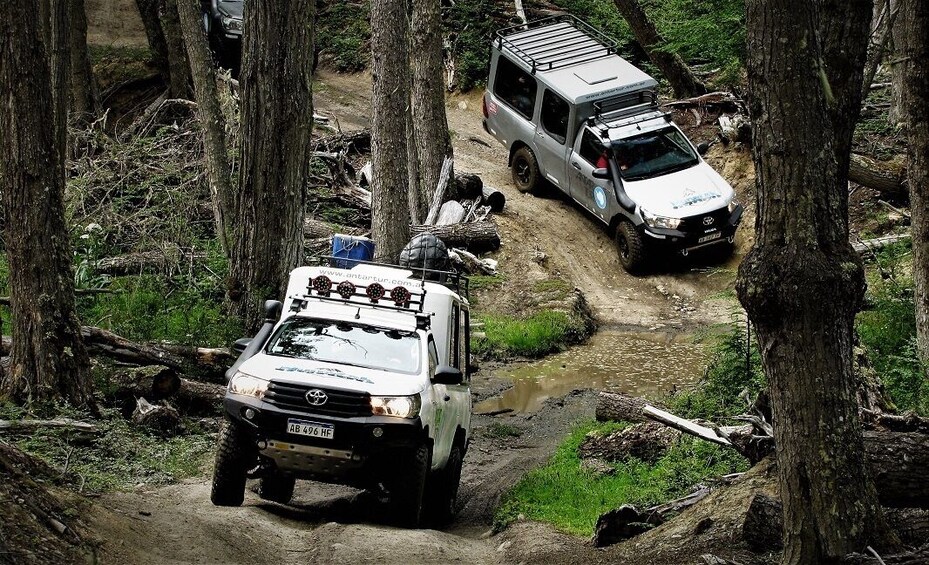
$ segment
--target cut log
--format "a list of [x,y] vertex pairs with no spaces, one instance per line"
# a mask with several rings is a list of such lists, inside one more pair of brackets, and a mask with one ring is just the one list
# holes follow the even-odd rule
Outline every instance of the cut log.
[[929,467],[929,435],[911,432],[865,431],[864,436],[865,453],[871,470],[870,474],[876,485],[880,502],[883,506],[929,508],[929,481],[925,472]]
[[27,432],[32,433],[40,429],[49,429],[47,428],[62,429],[83,433],[97,433],[99,430],[95,425],[88,423],[66,418],[57,418],[50,420],[37,420],[33,419],[15,420],[0,420],[0,432],[21,433]]
[[225,386],[182,378],[180,387],[172,401],[186,414],[215,415],[220,413],[226,390]]
[[896,243],[909,240],[911,236],[909,233],[903,233],[879,237],[858,242],[852,242],[852,247],[858,254],[862,255],[873,252]]
[[489,206],[494,213],[498,213],[503,210],[506,200],[504,193],[496,188],[489,187],[485,185],[482,189],[482,200],[485,205]]
[[435,226],[443,226],[456,224],[461,222],[464,218],[466,211],[464,207],[459,202],[451,200],[442,205],[435,221]]
[[170,406],[152,404],[143,398],[138,398],[136,409],[132,416],[132,420],[135,424],[148,429],[156,433],[165,437],[171,437],[178,434],[182,429],[182,424],[180,416],[177,410]]
[[599,517],[596,525],[592,540],[593,547],[605,547],[636,536],[654,527],[653,525],[645,523],[641,514],[632,505],[624,505],[617,509],[606,512]]
[[753,498],[750,504],[742,526],[742,536],[748,546],[754,551],[759,553],[780,550],[783,546],[782,538],[783,524],[783,509],[780,501],[759,492]]
[[914,508],[885,508],[883,513],[888,525],[898,536],[903,544],[914,547],[919,547],[929,543],[929,510]]
[[457,258],[460,262],[463,269],[467,272],[473,274],[481,274],[493,276],[497,274],[496,268],[491,264],[491,260],[487,259],[482,260],[473,254],[463,249],[452,249],[448,252],[453,261]]
[[155,402],[173,396],[181,387],[181,379],[176,370],[165,366],[153,365],[126,369],[117,371],[111,376],[110,381],[114,396],[119,397],[145,398],[151,402]]
[[857,154],[852,154],[849,169],[848,179],[863,186],[876,190],[891,197],[905,197],[909,194],[905,183],[905,167],[897,165],[891,165],[885,162],[879,162],[873,159]]
[[439,179],[430,206],[428,213],[424,221],[424,225],[429,226],[435,225],[441,207],[445,200],[445,196],[450,182],[450,177],[452,172],[453,160],[451,157],[446,157],[443,163]]
[[655,422],[643,422],[606,435],[587,435],[578,448],[578,456],[582,459],[589,459],[594,458],[614,462],[635,458],[648,463],[653,463],[663,456],[680,436],[679,432]]
[[929,434],[929,418],[920,417],[913,413],[897,414],[889,414],[878,411],[868,410],[860,410],[863,423],[868,429],[878,431],[882,430],[896,432],[918,432],[924,434]]
[[483,186],[483,181],[477,174],[471,173],[455,173],[455,181],[457,197],[459,200],[470,199],[475,199],[481,197]]
[[157,347],[130,341],[116,334],[100,328],[89,326],[82,326],[81,331],[82,337],[90,352],[102,354],[116,360],[138,365],[164,365],[180,371],[184,371],[185,363],[182,358]]
[[495,223],[491,221],[481,221],[479,222],[462,223],[446,226],[434,226],[430,225],[412,226],[411,230],[413,235],[429,232],[433,234],[445,243],[449,248],[463,247],[474,253],[496,250],[500,245],[500,238]]
[[603,422],[608,421],[643,422],[647,420],[643,412],[643,408],[648,403],[642,398],[629,396],[624,394],[601,391],[598,396],[595,414],[596,420]]
[[[206,348],[174,344],[160,343],[151,345],[183,359],[190,365],[196,366],[200,370],[196,371],[205,377],[224,372],[235,361],[236,356],[232,354],[228,348]],[[216,382],[225,382],[224,378]]]
[[648,418],[664,424],[673,428],[713,443],[725,446],[732,446],[732,443],[726,438],[721,436],[713,429],[679,417],[650,405],[646,404],[643,408],[643,414]]

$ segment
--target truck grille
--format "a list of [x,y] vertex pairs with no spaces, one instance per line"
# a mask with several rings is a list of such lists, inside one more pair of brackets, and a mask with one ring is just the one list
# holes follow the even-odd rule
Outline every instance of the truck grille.
[[[683,218],[677,230],[687,233],[705,233],[714,229],[719,230],[727,226],[730,215],[727,206],[707,213]],[[706,218],[712,218],[712,222],[708,224],[704,222]]]
[[[336,390],[297,384],[283,383],[272,381],[264,395],[264,400],[270,404],[282,409],[320,415],[342,417],[362,417],[371,415],[370,394]],[[311,405],[305,396],[311,390],[322,390],[328,398],[323,405]]]

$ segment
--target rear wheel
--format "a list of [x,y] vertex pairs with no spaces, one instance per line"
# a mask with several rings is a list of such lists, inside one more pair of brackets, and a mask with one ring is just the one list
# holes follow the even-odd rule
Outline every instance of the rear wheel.
[[401,526],[413,528],[418,527],[422,520],[425,485],[430,465],[430,448],[426,445],[422,445],[411,452],[398,464],[389,486],[389,500],[396,522]]
[[430,519],[437,527],[447,526],[451,522],[455,515],[463,461],[463,447],[457,443],[451,449],[446,467],[431,477],[428,492],[428,499]]
[[642,272],[645,266],[645,244],[641,236],[634,226],[629,221],[622,221],[617,227],[614,237],[620,262],[624,269],[631,274],[638,274]]
[[227,420],[220,431],[219,442],[215,461],[211,497],[212,504],[219,506],[240,506],[244,500],[244,495],[248,470],[257,462],[257,452],[249,437],[233,422]]
[[292,498],[294,492],[296,478],[292,475],[277,471],[273,471],[261,479],[258,492],[259,496],[263,499],[283,504],[289,503]]
[[537,161],[534,154],[530,148],[523,146],[514,152],[511,164],[511,169],[513,181],[516,187],[520,192],[529,193],[538,193],[540,186],[541,179]]

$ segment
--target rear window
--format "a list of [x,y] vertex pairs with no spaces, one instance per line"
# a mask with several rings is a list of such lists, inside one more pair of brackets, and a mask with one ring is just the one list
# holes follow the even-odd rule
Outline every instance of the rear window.
[[532,119],[534,110],[537,91],[537,84],[535,78],[505,57],[499,56],[494,84],[494,94],[502,101],[527,119]]
[[282,324],[268,344],[265,351],[269,355],[326,362],[408,374],[419,374],[421,361],[421,341],[417,333],[313,319],[297,318]]

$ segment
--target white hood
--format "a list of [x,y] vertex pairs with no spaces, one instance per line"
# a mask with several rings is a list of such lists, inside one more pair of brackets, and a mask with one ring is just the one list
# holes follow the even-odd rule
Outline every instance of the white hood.
[[426,386],[425,377],[324,362],[269,355],[264,353],[258,353],[243,363],[239,368],[241,372],[260,378],[281,382],[370,393],[374,395],[412,395],[421,392]]
[[673,218],[681,218],[708,213],[728,205],[733,198],[734,192],[730,185],[715,171],[701,159],[697,165],[684,170],[643,180],[631,181],[624,181],[623,185],[628,196],[640,207],[652,214]]

